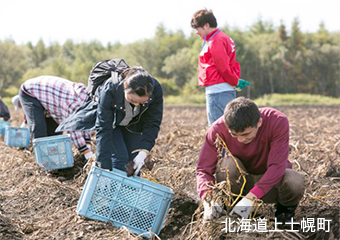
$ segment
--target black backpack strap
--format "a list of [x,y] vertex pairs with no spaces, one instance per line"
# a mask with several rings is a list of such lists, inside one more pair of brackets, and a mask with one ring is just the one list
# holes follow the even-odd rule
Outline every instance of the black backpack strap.
[[89,95],[94,101],[98,101],[98,99],[96,99],[96,95],[99,96],[99,93],[102,87],[107,80],[111,78],[111,80],[114,84],[118,84],[120,80],[120,75],[125,69],[129,68],[129,66],[125,61],[124,59],[110,59],[112,60],[107,60],[101,61],[95,64],[90,73],[88,80],[88,84],[87,91]]

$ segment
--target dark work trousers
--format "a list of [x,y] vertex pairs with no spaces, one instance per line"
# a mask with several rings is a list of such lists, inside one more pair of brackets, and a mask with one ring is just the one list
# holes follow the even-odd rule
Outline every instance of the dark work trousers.
[[20,88],[19,94],[21,105],[24,111],[31,134],[33,139],[50,136],[59,135],[63,133],[55,133],[55,129],[56,129],[58,125],[52,117],[45,117],[45,110],[39,101],[39,100],[26,94]]
[[[280,182],[275,185],[268,193],[261,198],[265,203],[279,203],[285,206],[297,206],[304,194],[305,186],[304,177],[302,174],[292,169],[287,168]],[[226,173],[223,169],[227,168],[229,175],[229,179],[231,183],[231,191],[236,194],[239,194],[240,192],[243,181],[243,179],[240,180],[240,173],[234,161],[231,157],[225,157],[221,162],[219,166],[217,166],[216,173],[216,181],[219,182],[226,180]],[[249,174],[243,164],[240,160],[236,158],[236,160],[241,170],[247,173],[245,187],[243,195],[246,195],[262,177],[263,173],[259,175]]]
[[137,149],[140,149],[141,142],[142,136],[140,133],[133,133],[129,131],[123,126],[117,126],[113,131],[113,146],[112,163],[112,167],[123,171],[126,171],[125,166],[128,162],[133,160],[135,156],[139,153],[138,152],[133,154],[131,152]]

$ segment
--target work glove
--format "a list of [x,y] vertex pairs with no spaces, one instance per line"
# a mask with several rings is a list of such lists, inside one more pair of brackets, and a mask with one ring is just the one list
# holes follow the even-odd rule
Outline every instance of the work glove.
[[251,83],[242,79],[239,79],[238,82],[238,84],[234,87],[236,91],[240,92],[241,91],[246,87],[252,84],[249,84]]
[[88,148],[91,152],[92,148],[90,143],[86,143],[87,148]]
[[222,208],[218,203],[218,202],[213,201],[207,202],[205,199],[203,203],[204,209],[203,221],[205,222],[205,221],[219,218],[222,214],[223,209]]
[[20,126],[20,128],[28,128],[28,127],[27,123],[23,122]]
[[84,154],[84,156],[87,161],[88,162],[84,165],[83,170],[83,172],[88,172],[88,166],[90,166],[94,164],[96,164],[96,157],[94,153],[93,155],[93,152],[89,150],[87,150]]
[[137,175],[141,169],[145,162],[144,162],[148,155],[149,151],[143,149],[141,150],[140,150],[138,154],[133,160],[134,163],[133,168],[135,170],[134,172],[134,176],[138,176]]
[[95,156],[91,150],[90,150],[85,153],[84,154],[85,159],[88,160],[92,158],[95,158]]
[[251,212],[252,208],[254,202],[253,201],[246,198],[241,198],[243,199],[239,201],[232,210],[229,215],[232,216],[234,213],[241,217],[246,218],[246,220],[249,216]]

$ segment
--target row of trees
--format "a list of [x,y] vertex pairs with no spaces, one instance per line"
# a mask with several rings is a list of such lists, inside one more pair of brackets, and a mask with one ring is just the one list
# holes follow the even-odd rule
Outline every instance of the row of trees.
[[[153,38],[145,39],[128,44],[110,43],[106,46],[97,41],[86,43],[75,43],[71,40],[67,40],[64,44],[54,43],[45,44],[41,39],[36,45],[29,43],[22,45],[18,45],[12,40],[0,41],[0,95],[11,95],[24,80],[41,75],[55,75],[74,81],[87,83],[88,75],[93,65],[99,60],[114,58],[123,58],[131,65],[140,65],[161,81],[166,94],[181,94],[196,93],[203,90],[197,86],[197,58],[203,41],[193,34],[187,38],[182,31],[173,32],[166,30],[163,25],[159,25]],[[284,23],[275,28],[271,23],[258,20],[249,30],[244,31],[226,26],[222,28],[236,43],[236,56],[241,65],[241,77],[251,82],[251,86],[247,92],[248,96],[254,98],[269,93],[308,93],[326,95],[336,97],[340,97],[340,32],[330,33],[321,22],[318,32],[312,33],[304,33],[300,31],[299,22],[296,18],[292,24],[289,34]]]

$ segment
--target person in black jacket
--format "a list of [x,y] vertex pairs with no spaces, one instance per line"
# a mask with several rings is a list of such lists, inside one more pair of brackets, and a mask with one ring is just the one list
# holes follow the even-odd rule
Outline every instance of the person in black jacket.
[[61,123],[57,130],[58,131],[78,130],[91,129],[95,123],[97,150],[97,162],[99,167],[110,170],[115,168],[126,172],[126,165],[133,160],[134,174],[138,175],[141,168],[144,164],[144,161],[153,147],[159,131],[163,113],[163,94],[161,86],[156,79],[141,67],[132,67],[127,69],[119,75],[119,80],[115,81],[112,77],[105,82],[103,86],[98,88],[101,92],[96,92],[97,97],[86,104],[73,115]]
[[143,69],[139,67],[133,67],[122,73],[123,81],[115,85],[112,81],[106,82],[104,89],[100,92],[96,124],[97,158],[100,167],[107,169],[116,168],[125,171],[126,164],[133,159],[134,163],[135,175],[137,175],[144,164],[144,161],[155,143],[160,127],[162,119],[163,107],[163,96],[160,84]]
[[0,96],[0,117],[3,118],[4,121],[8,121],[10,118],[10,113],[7,106],[5,104],[2,100]]

